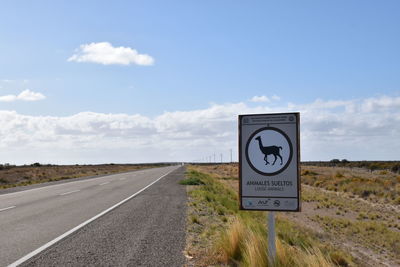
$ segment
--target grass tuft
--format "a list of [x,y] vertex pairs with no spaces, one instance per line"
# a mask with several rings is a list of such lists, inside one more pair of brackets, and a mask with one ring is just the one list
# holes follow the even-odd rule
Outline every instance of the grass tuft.
[[179,184],[184,185],[202,185],[204,184],[199,178],[195,177],[190,177],[192,178],[188,178],[180,181]]

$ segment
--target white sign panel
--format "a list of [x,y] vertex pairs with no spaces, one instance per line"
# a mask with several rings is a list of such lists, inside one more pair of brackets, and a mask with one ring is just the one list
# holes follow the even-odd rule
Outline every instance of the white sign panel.
[[239,115],[239,171],[240,183],[239,187],[240,201],[240,208],[247,210],[295,211],[300,211],[300,195],[299,164],[300,160],[299,151],[299,113],[284,113],[280,114]]

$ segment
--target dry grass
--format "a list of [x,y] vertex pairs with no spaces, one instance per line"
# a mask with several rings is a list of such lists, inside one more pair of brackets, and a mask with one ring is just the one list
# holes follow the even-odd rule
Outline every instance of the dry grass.
[[227,232],[222,237],[219,245],[223,252],[221,260],[226,263],[227,263],[234,259],[240,259],[241,255],[241,248],[245,239],[246,231],[245,225],[236,219],[231,224]]
[[304,162],[303,165],[306,166],[330,167],[342,167],[350,169],[358,168],[359,169],[363,169],[372,172],[378,171],[379,172],[389,172],[389,171],[400,174],[400,161],[351,161],[334,159],[328,162],[317,161],[313,162]]
[[130,171],[146,168],[160,166],[157,164],[113,164],[91,165],[41,165],[37,163],[33,166],[3,166],[0,170],[0,189],[8,188],[18,186],[22,186],[40,183],[88,176],[92,176],[109,174]]
[[295,266],[318,267],[324,267],[337,266],[334,262],[325,256],[323,254],[318,248],[314,248],[306,249],[305,251],[293,246],[289,246],[279,240],[277,242],[277,253],[278,259],[277,266]]
[[386,250],[393,257],[400,255],[400,232],[395,230],[391,230],[386,223],[378,222],[380,221],[351,220],[344,218],[335,218],[328,216],[320,216],[316,215],[313,219],[319,222],[328,232],[332,232],[333,234],[349,236],[370,249],[377,251]]
[[[237,177],[223,175],[231,175],[238,168],[234,165],[221,165],[215,166],[207,165],[205,166],[190,166],[187,175],[193,178],[200,179],[205,185],[191,186],[189,192],[188,237],[186,253],[193,258],[189,261],[189,266],[268,266],[268,256],[267,235],[265,222],[266,212],[247,212],[238,210],[238,199],[237,192],[233,191],[233,184],[237,184]],[[315,234],[304,228],[277,217],[277,238],[278,246],[276,266],[334,266],[341,262],[343,266],[350,266],[354,265],[350,256],[338,251],[329,245],[321,243]],[[193,216],[197,216],[198,221],[192,221]]]
[[[326,234],[328,241],[347,248],[362,266],[384,266],[398,266],[400,262],[399,252],[400,236],[400,206],[376,195],[365,198],[352,192],[346,192],[339,190],[328,190],[319,183],[320,187],[303,185],[302,190],[303,212],[298,214],[284,214],[289,218],[305,225],[309,225]],[[381,176],[385,179],[391,179],[394,173],[386,172],[370,172],[366,170],[345,168],[307,166],[303,171],[303,175],[316,177],[316,182],[320,181],[324,184],[334,183],[337,179],[346,180],[355,175],[367,180],[372,184]],[[358,188],[365,188],[357,178],[349,182],[349,188],[358,184]],[[381,181],[371,186],[379,190],[387,190],[381,187]]]
[[277,252],[277,256],[274,264],[269,263],[267,237],[265,231],[262,231],[263,228],[252,227],[248,227],[249,221],[237,218],[230,226],[221,239],[220,248],[223,252],[222,262],[231,265],[237,264],[241,266],[252,267],[279,266],[285,267],[292,266],[308,266],[312,267],[327,266],[337,266],[330,258],[322,253],[318,247],[303,248],[296,246],[292,246],[277,238],[276,244]]
[[[299,213],[279,213],[277,217],[277,233],[283,245],[288,244],[289,253],[295,254],[292,248],[310,252],[315,256],[321,253],[328,261],[343,266],[351,265],[368,266],[374,265],[379,266],[383,265],[394,266],[400,265],[399,251],[400,215],[399,197],[400,187],[400,175],[387,170],[372,171],[367,169],[357,168],[317,166],[302,165],[302,181],[309,185],[303,185],[302,190],[303,211]],[[225,186],[231,188],[236,192],[238,191],[237,164],[210,165],[192,166],[199,172],[206,173]],[[261,221],[265,222],[265,216],[253,212],[252,217],[263,216]],[[314,238],[322,242],[322,246],[315,243]],[[242,244],[241,242],[232,240],[233,244]],[[291,266],[288,262],[284,262],[282,266]],[[239,261],[244,264],[244,255]],[[227,262],[225,254],[222,262]],[[236,229],[233,233],[241,228],[235,225]],[[323,263],[316,261],[318,267]],[[258,254],[254,250],[251,254]],[[306,266],[304,262],[298,264]],[[237,249],[238,245],[231,246]],[[235,221],[229,217],[230,222]],[[236,237],[241,236],[235,233]],[[282,257],[283,260],[289,257]],[[342,250],[347,250],[345,254]],[[302,258],[307,258],[304,254]]]
[[302,182],[308,185],[323,188],[327,190],[338,192],[346,192],[371,201],[398,204],[400,204],[400,175],[389,171],[377,171],[371,172],[365,169],[353,168],[333,167],[302,166]]
[[238,164],[236,163],[226,163],[224,164],[210,164],[192,165],[191,168],[192,169],[198,170],[204,173],[205,173],[209,174],[218,179],[223,179],[227,180],[232,179],[237,180],[238,176]]
[[[268,249],[267,240],[265,236],[262,236],[257,233],[253,231],[247,231],[247,235],[244,241],[243,248],[243,266],[259,267],[268,266],[268,262],[269,258],[267,253]],[[281,257],[278,253],[278,259]]]

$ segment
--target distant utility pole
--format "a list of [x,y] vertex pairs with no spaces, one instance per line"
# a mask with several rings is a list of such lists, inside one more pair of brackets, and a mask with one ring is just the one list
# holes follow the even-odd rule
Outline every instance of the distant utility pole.
[[230,161],[232,164],[232,149],[230,149]]

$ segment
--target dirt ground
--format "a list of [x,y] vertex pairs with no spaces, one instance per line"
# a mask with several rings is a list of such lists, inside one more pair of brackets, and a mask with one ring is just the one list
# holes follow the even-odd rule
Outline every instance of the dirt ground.
[[[340,212],[338,206],[332,204],[328,207],[319,204],[321,201],[313,200],[302,203],[302,210],[298,213],[283,212],[278,215],[296,222],[316,232],[323,234],[327,241],[337,247],[349,252],[364,266],[400,266],[400,255],[396,255],[387,247],[379,246],[375,245],[371,239],[363,239],[356,235],[348,235],[346,229],[338,229],[328,226],[324,226],[323,222],[315,220],[316,216],[339,219],[344,218],[352,222],[356,222],[361,220],[372,221],[369,219],[360,219],[359,213],[367,214],[372,213],[379,217],[377,220],[385,222],[394,222],[398,221],[398,207],[382,204],[378,206],[374,203],[370,203],[362,199],[351,198],[343,193],[331,192],[318,188],[302,185],[302,190],[303,194],[313,193],[328,199],[333,203],[339,200],[347,203],[347,212]],[[391,231],[400,231],[396,227],[391,227]],[[331,229],[326,228],[331,227]]]

